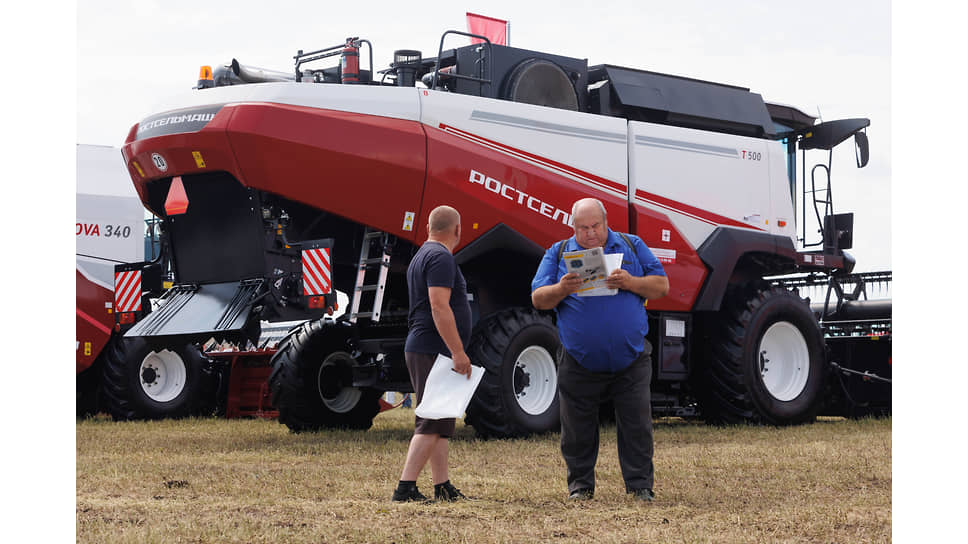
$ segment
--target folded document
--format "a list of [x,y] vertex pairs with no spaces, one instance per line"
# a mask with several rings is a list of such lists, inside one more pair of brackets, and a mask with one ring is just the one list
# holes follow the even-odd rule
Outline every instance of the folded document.
[[453,370],[453,362],[451,358],[439,354],[428,376],[420,402],[414,411],[417,416],[427,419],[436,419],[457,418],[463,415],[474,393],[484,374],[484,368],[471,364],[471,379]]
[[617,289],[606,288],[606,280],[609,274],[622,265],[623,253],[609,254],[604,254],[602,247],[562,253],[562,257],[566,264],[566,272],[576,272],[582,279],[584,285],[575,293],[579,296],[604,296],[617,294]]

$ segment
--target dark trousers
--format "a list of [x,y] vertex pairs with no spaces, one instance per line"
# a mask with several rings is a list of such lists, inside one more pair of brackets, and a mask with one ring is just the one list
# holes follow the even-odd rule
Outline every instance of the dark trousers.
[[567,467],[568,492],[596,488],[594,471],[599,449],[599,407],[602,402],[612,400],[615,409],[618,457],[627,491],[644,488],[653,488],[654,469],[653,464],[653,434],[650,398],[651,366],[651,344],[646,340],[644,352],[628,368],[615,373],[590,371],[581,366],[575,359],[563,351],[558,370],[561,425],[561,451]]

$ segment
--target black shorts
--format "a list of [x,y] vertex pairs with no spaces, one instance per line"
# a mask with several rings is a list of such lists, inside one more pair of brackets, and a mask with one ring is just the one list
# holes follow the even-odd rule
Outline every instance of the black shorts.
[[[419,406],[424,390],[427,378],[436,360],[436,354],[405,352],[405,361],[409,372],[410,380],[415,392],[416,398],[415,407]],[[436,419],[426,419],[415,415],[415,429],[414,434],[436,434],[446,439],[454,435],[456,418]]]

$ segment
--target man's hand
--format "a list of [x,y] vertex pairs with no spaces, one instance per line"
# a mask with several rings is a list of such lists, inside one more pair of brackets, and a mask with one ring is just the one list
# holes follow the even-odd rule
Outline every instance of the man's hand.
[[633,277],[629,272],[621,268],[616,268],[606,279],[606,287],[613,289],[631,290],[631,282]]
[[564,275],[558,283],[562,299],[576,292],[582,287],[583,283],[579,274],[572,272]]
[[549,310],[554,308],[563,300],[581,288],[582,284],[581,277],[576,273],[572,272],[562,276],[558,283],[546,285],[535,289],[532,293],[532,303],[536,309],[543,310]]
[[453,370],[458,373],[466,376],[468,380],[471,378],[471,364],[469,358],[465,352],[461,351],[461,352],[452,354],[453,366]]
[[614,288],[626,290],[634,293],[646,299],[656,299],[664,297],[669,292],[669,285],[668,278],[664,276],[653,275],[645,276],[634,276],[624,269],[619,268],[613,271],[606,279],[606,286],[609,288]]

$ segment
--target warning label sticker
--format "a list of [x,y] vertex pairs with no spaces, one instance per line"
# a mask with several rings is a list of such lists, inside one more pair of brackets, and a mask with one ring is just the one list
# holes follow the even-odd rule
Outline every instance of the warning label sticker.
[[676,250],[671,249],[657,248],[650,248],[652,252],[659,261],[664,264],[671,264],[675,263],[676,259]]

